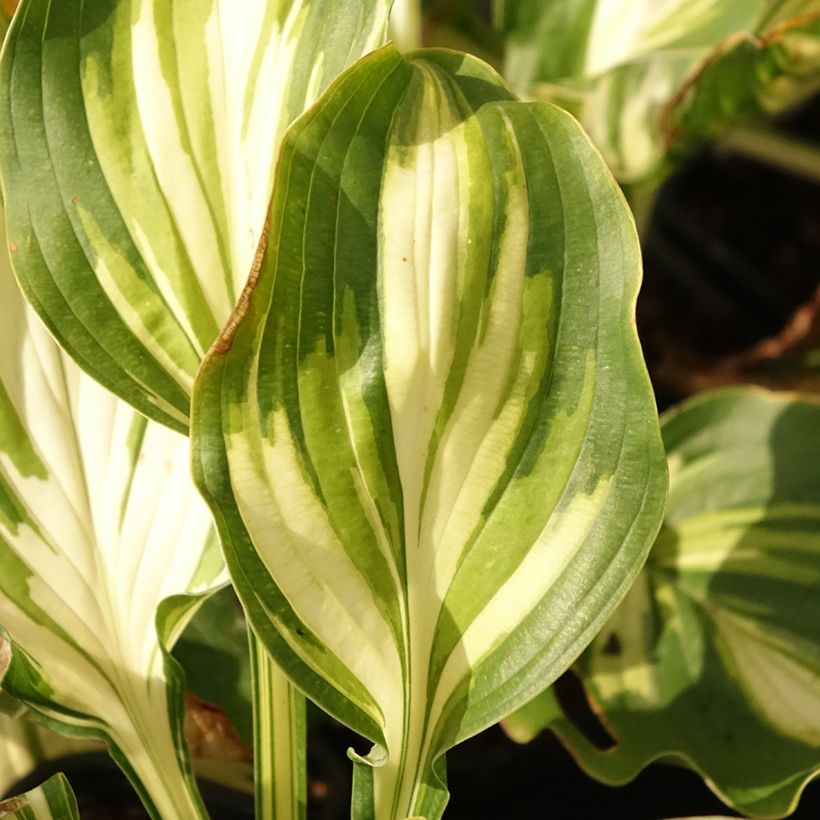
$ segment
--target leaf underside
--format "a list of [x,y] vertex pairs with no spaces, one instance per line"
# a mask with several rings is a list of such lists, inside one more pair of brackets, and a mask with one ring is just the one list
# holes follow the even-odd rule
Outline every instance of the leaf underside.
[[0,302],[4,310],[3,345],[0,351],[0,626],[12,640],[11,661],[2,678],[3,688],[64,734],[105,740],[155,817],[198,817],[202,812],[182,735],[182,681],[177,667],[164,653],[197,605],[198,598],[225,580],[211,520],[190,479],[188,441],[179,434],[147,420],[84,374],[59,348],[21,296],[6,261],[0,269]]

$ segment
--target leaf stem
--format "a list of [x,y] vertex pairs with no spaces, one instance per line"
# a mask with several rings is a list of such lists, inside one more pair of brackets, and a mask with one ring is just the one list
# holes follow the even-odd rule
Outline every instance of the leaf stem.
[[412,51],[421,47],[422,43],[422,25],[421,0],[394,0],[390,16],[388,33],[390,38],[402,52]]
[[721,140],[724,147],[748,158],[762,162],[786,172],[820,183],[820,148],[766,128],[736,128],[725,134]]
[[254,735],[254,761],[256,817],[262,820],[304,820],[306,816],[306,733],[304,696],[296,690],[270,657],[251,629],[248,630],[253,685]]

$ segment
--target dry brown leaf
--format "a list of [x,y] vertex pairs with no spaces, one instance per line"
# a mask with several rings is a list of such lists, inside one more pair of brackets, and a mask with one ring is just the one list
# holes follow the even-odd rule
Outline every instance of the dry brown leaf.
[[757,343],[749,349],[714,360],[707,360],[692,352],[666,346],[653,370],[653,377],[657,384],[683,397],[705,390],[737,384],[756,384],[774,390],[787,390],[820,394],[820,369],[809,368],[806,363],[807,356],[817,350],[820,354],[820,287],[812,298],[797,309],[790,320],[778,334]]
[[193,758],[203,760],[251,760],[253,756],[252,749],[242,742],[225,712],[217,707],[200,700],[191,693],[187,691],[184,730]]

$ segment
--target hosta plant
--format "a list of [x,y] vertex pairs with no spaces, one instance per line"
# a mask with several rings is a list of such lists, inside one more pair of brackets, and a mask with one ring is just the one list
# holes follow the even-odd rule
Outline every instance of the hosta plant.
[[[579,126],[555,108],[519,103],[492,69],[465,55],[430,51],[406,61],[392,47],[366,56],[308,107],[340,68],[384,39],[387,4],[254,4],[229,18],[218,2],[169,7],[153,3],[51,4],[22,2],[6,42],[2,67],[2,167],[11,258],[25,295],[77,364],[153,418],[184,432],[193,388],[194,473],[216,516],[231,576],[250,620],[256,686],[255,725],[260,815],[302,812],[301,699],[282,674],[324,708],[377,744],[357,765],[356,815],[438,817],[446,802],[443,754],[450,746],[502,717],[548,684],[577,656],[636,575],[659,523],[666,483],[656,416],[634,329],[633,312],[640,267],[637,240],[623,200]],[[40,453],[35,427],[41,424],[78,459],[101,442],[108,418],[74,407],[76,388],[58,405],[70,414],[60,428],[24,393],[43,357],[27,363],[29,336],[46,332],[19,306],[9,353],[7,439]],[[191,778],[145,753],[138,769],[122,736],[102,733],[156,816],[202,814]],[[52,701],[39,703],[21,684],[27,659],[66,664],[67,649],[40,647],[9,614],[5,620],[16,650],[4,683],[15,696],[51,718]],[[99,515],[130,544],[149,518],[133,523],[110,472],[98,501],[91,492],[105,449],[82,473],[91,523]],[[179,434],[115,419],[135,464],[118,455],[126,479],[142,467],[140,443]],[[5,593],[12,607],[28,600],[48,565],[19,545],[15,560],[28,560],[23,580]],[[193,795],[185,807],[152,799],[150,765],[164,768],[166,789]],[[185,574],[180,589],[159,584],[152,599],[138,583],[129,590],[150,617],[165,594],[189,589]],[[10,489],[27,502],[25,476],[48,477],[49,467],[27,467],[17,453]],[[156,525],[185,508],[154,480]],[[132,576],[137,555],[114,553],[112,585]],[[73,712],[89,712],[70,699],[98,674],[90,667],[66,685]],[[168,729],[168,709],[127,715]],[[129,663],[129,686],[146,686],[150,668]],[[97,401],[120,407],[105,389],[78,375]],[[39,598],[27,609],[32,629],[47,617]],[[90,561],[102,561],[107,544],[84,547]],[[58,729],[83,721],[62,712],[52,717]],[[197,382],[195,367],[224,324]],[[48,543],[64,549],[70,533],[53,531]],[[77,366],[54,348],[59,366],[74,373]],[[196,557],[185,544],[163,553]],[[73,637],[69,641],[81,652],[92,637]],[[230,308],[248,273],[250,279],[231,316]],[[127,498],[142,486],[125,480]],[[160,620],[160,638],[176,637]]]
[[[220,701],[254,749],[258,817],[305,816],[305,697],[364,737],[352,751],[354,818],[439,818],[447,805],[446,751],[527,704],[570,666],[610,620],[638,574],[662,522],[668,477],[655,407],[633,320],[641,258],[633,218],[606,164],[575,119],[547,102],[521,102],[500,75],[476,57],[443,49],[400,52],[386,37],[411,48],[421,35],[418,4],[380,0],[161,1],[157,0],[22,0],[0,58],[0,161],[11,267],[0,281],[4,342],[0,365],[0,619],[12,649],[2,686],[22,712],[65,734],[103,740],[155,818],[206,817],[183,734],[183,674],[168,652],[200,605],[208,608],[177,650],[195,694]],[[198,652],[228,658],[247,634],[244,666],[252,682],[253,715],[247,721],[242,696],[200,678]],[[18,798],[13,808],[23,816],[73,815],[64,780]],[[229,577],[244,612],[237,620],[234,599],[217,590]]]
[[664,482],[654,411],[631,322],[638,260],[634,229],[602,163],[576,124],[555,108],[517,103],[492,71],[471,57],[427,51],[406,61],[391,47],[361,60],[287,134],[280,156],[267,236],[238,309],[200,371],[194,395],[194,474],[214,511],[232,574],[255,632],[311,698],[377,744],[359,764],[356,800],[371,802],[377,817],[438,816],[447,798],[441,756],[449,747],[492,723],[559,673],[595,632],[603,616],[631,579],[657,526]]
[[515,89],[527,97],[553,100],[577,114],[620,180],[633,185],[663,175],[682,152],[730,129],[764,120],[820,90],[820,3],[813,0],[495,0],[495,20],[505,37],[505,72]]

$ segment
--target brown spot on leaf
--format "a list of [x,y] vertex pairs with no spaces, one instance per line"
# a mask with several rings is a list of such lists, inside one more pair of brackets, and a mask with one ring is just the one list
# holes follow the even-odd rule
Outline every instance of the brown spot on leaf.
[[0,8],[2,8],[2,12],[8,17],[12,17],[16,9],[19,4],[19,0],[3,0],[0,3]]
[[72,204],[76,206],[79,202],[79,198],[77,196],[73,196],[71,199]]
[[10,242],[9,245],[9,249],[11,253],[17,253],[18,249],[18,245],[14,242]]

